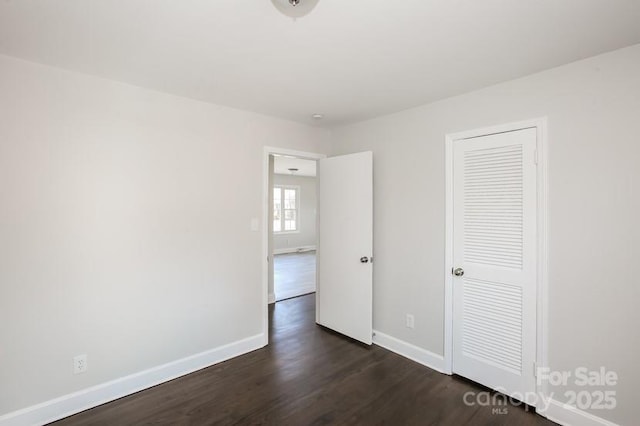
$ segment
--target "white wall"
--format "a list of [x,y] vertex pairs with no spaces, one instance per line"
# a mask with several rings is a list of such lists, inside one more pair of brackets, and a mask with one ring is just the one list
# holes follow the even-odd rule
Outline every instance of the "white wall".
[[300,190],[299,232],[279,234],[281,233],[275,233],[273,238],[275,251],[295,251],[295,249],[303,247],[316,246],[316,210],[317,204],[316,187],[316,177],[310,177],[285,175],[279,174],[274,174],[274,185],[291,185],[298,186]]
[[[617,372],[620,377],[617,393],[618,408],[614,411],[595,410],[593,414],[621,424],[636,423],[637,386],[640,378],[636,357],[640,350],[640,308],[640,281],[633,270],[638,258],[640,203],[640,45],[628,48],[450,99],[362,123],[334,129],[333,155],[372,149],[374,153],[374,257],[374,327],[380,331],[438,354],[443,354],[445,167],[445,134],[498,124],[546,116],[549,121],[549,235],[550,274],[549,358],[551,369],[570,370],[580,366],[596,369],[602,366]],[[415,330],[407,329],[404,324],[406,312],[415,314]],[[554,398],[564,401],[562,393]]]
[[[250,230],[251,218],[262,218],[263,144],[323,153],[326,131],[285,121],[199,102],[0,56],[0,375],[0,415],[88,387],[261,333],[263,301],[261,268],[262,233]],[[87,352],[90,371],[81,375],[71,374],[72,356]],[[230,158],[242,159],[242,173]]]

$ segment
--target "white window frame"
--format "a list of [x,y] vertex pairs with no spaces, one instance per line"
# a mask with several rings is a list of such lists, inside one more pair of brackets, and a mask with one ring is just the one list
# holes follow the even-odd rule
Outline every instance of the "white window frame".
[[[293,234],[300,233],[300,195],[301,193],[299,185],[285,185],[275,184],[272,189],[281,188],[281,206],[282,211],[280,220],[281,226],[281,231],[273,231],[274,235]],[[285,219],[284,218],[284,189],[292,189],[296,191],[296,204],[295,208],[296,216],[296,230],[284,230]],[[273,198],[273,189],[271,195]]]

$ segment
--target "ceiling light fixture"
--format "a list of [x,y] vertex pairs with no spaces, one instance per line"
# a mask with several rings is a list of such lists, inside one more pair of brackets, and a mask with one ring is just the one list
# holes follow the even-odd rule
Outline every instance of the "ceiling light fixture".
[[322,114],[316,113],[311,116],[311,117],[316,120],[320,120],[324,118],[324,115]]
[[319,0],[271,0],[274,6],[283,14],[290,17],[295,18],[299,18],[304,16],[310,13],[316,6]]

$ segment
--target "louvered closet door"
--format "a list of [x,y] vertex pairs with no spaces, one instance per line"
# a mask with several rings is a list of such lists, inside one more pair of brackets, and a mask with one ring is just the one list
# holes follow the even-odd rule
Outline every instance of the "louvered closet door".
[[454,316],[453,335],[453,371],[458,374],[529,403],[535,404],[526,394],[535,392],[534,368],[536,333],[536,170],[535,162],[536,128],[455,141],[453,146],[454,164],[454,218],[454,268],[461,268],[464,273],[453,278]]

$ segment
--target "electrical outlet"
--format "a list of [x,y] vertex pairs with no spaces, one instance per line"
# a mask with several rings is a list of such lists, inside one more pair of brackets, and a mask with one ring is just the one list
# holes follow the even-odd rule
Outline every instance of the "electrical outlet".
[[413,315],[411,314],[407,314],[406,317],[406,327],[409,328],[414,329],[415,327],[415,319]]
[[87,361],[87,357],[86,353],[81,355],[75,356],[73,359],[73,370],[74,374],[79,374],[84,373],[87,371],[88,367]]

